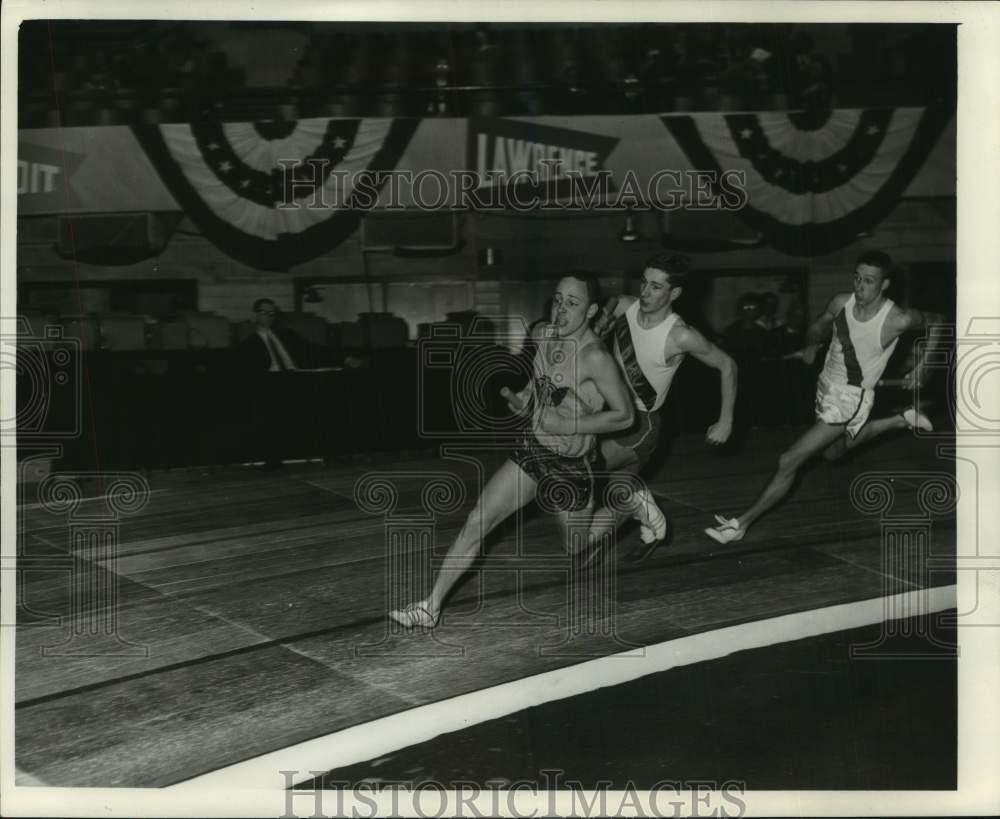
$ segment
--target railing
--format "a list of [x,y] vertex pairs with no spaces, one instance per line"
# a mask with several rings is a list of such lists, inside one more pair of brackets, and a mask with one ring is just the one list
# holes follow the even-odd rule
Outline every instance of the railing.
[[[480,424],[489,433],[491,417],[497,419],[496,429],[507,435],[510,424],[499,390],[522,372],[515,355],[500,347],[481,358],[497,370],[470,390],[456,383],[455,370],[428,367],[419,347],[376,350],[364,357],[363,366],[311,372],[267,373],[251,377],[240,373],[234,350],[134,351],[79,351],[72,362],[50,361],[18,376],[20,445],[42,440],[62,445],[61,467],[79,469],[161,469],[264,461],[272,453],[283,459],[364,455],[371,452],[434,451],[443,443],[469,439],[468,424]],[[797,362],[763,362],[743,380],[733,449],[741,445],[750,427],[811,424],[815,373]],[[718,372],[689,362],[679,371],[663,410],[665,435],[703,434],[720,410]],[[65,373],[79,389],[44,389],[44,407],[26,407],[39,387],[38,373]],[[462,401],[480,402],[463,412]]]

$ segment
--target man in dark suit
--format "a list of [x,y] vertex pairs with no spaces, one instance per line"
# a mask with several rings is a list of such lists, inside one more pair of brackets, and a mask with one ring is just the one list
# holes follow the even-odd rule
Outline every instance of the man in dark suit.
[[253,306],[255,329],[239,346],[238,351],[242,367],[247,374],[288,371],[319,366],[326,350],[307,343],[293,332],[280,324],[280,314],[274,302],[269,299],[258,299]]
[[265,462],[264,468],[272,471],[282,466],[282,456],[287,448],[292,435],[300,426],[297,417],[301,409],[295,407],[294,385],[287,374],[296,370],[313,368],[327,364],[330,357],[326,349],[305,341],[289,329],[281,326],[279,309],[271,299],[262,298],[253,303],[255,329],[237,348],[238,365],[248,390],[252,416],[251,437]]

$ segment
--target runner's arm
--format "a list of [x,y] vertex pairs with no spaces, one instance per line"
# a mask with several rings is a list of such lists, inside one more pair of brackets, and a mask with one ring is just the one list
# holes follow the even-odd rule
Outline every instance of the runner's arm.
[[897,337],[907,332],[926,330],[926,342],[918,345],[918,355],[913,367],[903,378],[903,387],[908,390],[924,385],[928,368],[926,362],[928,355],[943,346],[944,336],[944,319],[940,314],[911,308],[897,308],[888,316],[892,331]]
[[718,370],[720,374],[721,404],[718,420],[707,429],[706,439],[709,444],[724,444],[731,435],[737,387],[737,366],[734,360],[716,345],[709,341],[697,330],[688,326],[682,326],[671,332],[672,338],[680,350],[691,355],[708,366]]
[[[510,412],[515,415],[529,416],[532,412],[532,399],[534,391],[534,379],[530,377],[525,386],[516,393],[508,387],[501,388],[500,394],[507,402]],[[540,323],[531,329],[530,336],[526,343],[536,345],[544,336],[546,324]],[[529,368],[532,362],[527,361]]]

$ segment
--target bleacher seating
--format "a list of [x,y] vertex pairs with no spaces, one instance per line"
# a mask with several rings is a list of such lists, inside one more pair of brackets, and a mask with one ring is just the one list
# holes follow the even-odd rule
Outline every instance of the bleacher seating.
[[374,350],[406,347],[408,340],[408,328],[406,322],[399,317],[383,313],[361,313],[358,318],[358,323],[361,328],[363,346]]
[[148,348],[154,350],[188,350],[188,327],[185,322],[175,321],[158,321],[149,328]]
[[101,340],[101,348],[108,350],[141,350],[146,349],[147,343],[146,335],[147,323],[145,316],[114,314],[103,314],[95,317],[99,327]]
[[[882,104],[887,97],[923,105],[950,93],[948,71],[928,78],[923,53],[941,54],[941,66],[956,43],[947,26],[886,28],[855,26],[840,40],[805,53],[795,24],[603,24],[599,26],[453,25],[446,28],[377,24],[311,23],[307,43],[287,78],[266,87],[247,85],[247,68],[233,64],[241,55],[226,53],[225,23],[104,21],[49,21],[22,26],[20,56],[20,127],[47,127],[57,119],[64,125],[89,125],[149,121],[178,122],[201,116],[236,121],[305,116],[347,116],[595,114],[681,110],[771,109],[808,104],[795,90],[802,61],[838,67],[822,100],[848,106]],[[857,68],[860,54],[881,58],[880,82],[872,85]],[[255,32],[266,49],[268,28]],[[749,60],[752,53],[769,55],[762,60]]]
[[101,342],[100,325],[94,316],[86,315],[84,316],[61,316],[58,321],[62,328],[63,337],[75,340],[79,345],[81,350],[90,351],[101,349]]
[[321,317],[311,313],[293,312],[282,313],[282,323],[290,330],[303,339],[311,344],[319,346],[327,346],[328,338],[326,323]]
[[365,339],[363,329],[359,322],[338,322],[330,325],[329,337],[333,339],[337,347],[346,351],[356,352],[365,349]]
[[[19,316],[18,333],[42,338],[47,328],[58,328],[64,337],[74,339],[87,351],[169,351],[226,350],[234,348],[254,332],[254,323],[248,320],[233,322],[214,312],[187,311],[175,319],[157,320],[148,316],[124,313],[91,313],[79,315],[60,315],[27,310]],[[361,352],[367,349],[410,348],[408,325],[405,320],[387,313],[363,313],[354,322],[328,322],[315,313],[290,311],[281,314],[282,324],[310,344],[335,350]]]
[[183,319],[187,327],[188,347],[192,349],[225,349],[230,347],[232,342],[232,333],[229,321],[223,317],[213,313],[193,312],[187,312],[183,314]]

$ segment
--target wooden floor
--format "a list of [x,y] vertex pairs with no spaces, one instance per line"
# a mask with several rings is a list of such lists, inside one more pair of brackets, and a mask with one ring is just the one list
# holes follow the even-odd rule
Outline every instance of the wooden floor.
[[[816,465],[781,508],[758,524],[744,542],[722,548],[701,534],[716,512],[737,513],[753,499],[794,430],[757,433],[742,454],[724,458],[698,440],[678,440],[650,483],[675,525],[674,542],[637,569],[618,569],[615,639],[585,634],[570,651],[538,649],[559,644],[567,635],[567,583],[554,522],[529,512],[522,528],[508,524],[491,543],[489,569],[461,584],[435,636],[391,633],[384,616],[388,596],[385,517],[360,511],[352,496],[356,480],[368,471],[405,471],[392,521],[421,512],[420,495],[429,472],[452,471],[475,493],[477,476],[472,465],[426,457],[351,466],[294,465],[274,474],[239,468],[218,472],[157,473],[148,478],[153,492],[141,513],[121,518],[117,559],[92,567],[92,577],[117,582],[117,629],[124,642],[113,657],[107,637],[84,635],[52,652],[71,632],[51,615],[70,615],[67,571],[32,571],[25,575],[16,669],[16,765],[21,782],[65,786],[163,786],[378,717],[606,654],[747,621],[955,582],[948,570],[922,579],[905,560],[883,567],[880,519],[857,510],[847,495],[854,476],[873,470],[896,473],[894,514],[918,513],[917,490],[924,472],[954,472],[954,461],[938,460],[931,443],[902,436],[879,442],[845,463]],[[23,553],[34,558],[65,556],[69,541],[68,516],[43,509],[28,486],[20,514]],[[933,519],[932,554],[944,558],[955,553],[955,519],[945,513]],[[465,509],[436,517],[436,553],[441,555],[462,522]],[[621,549],[632,548],[638,537],[632,528],[622,535]],[[100,512],[105,502],[96,498],[80,507]],[[543,567],[519,574],[513,568],[526,562]]]

